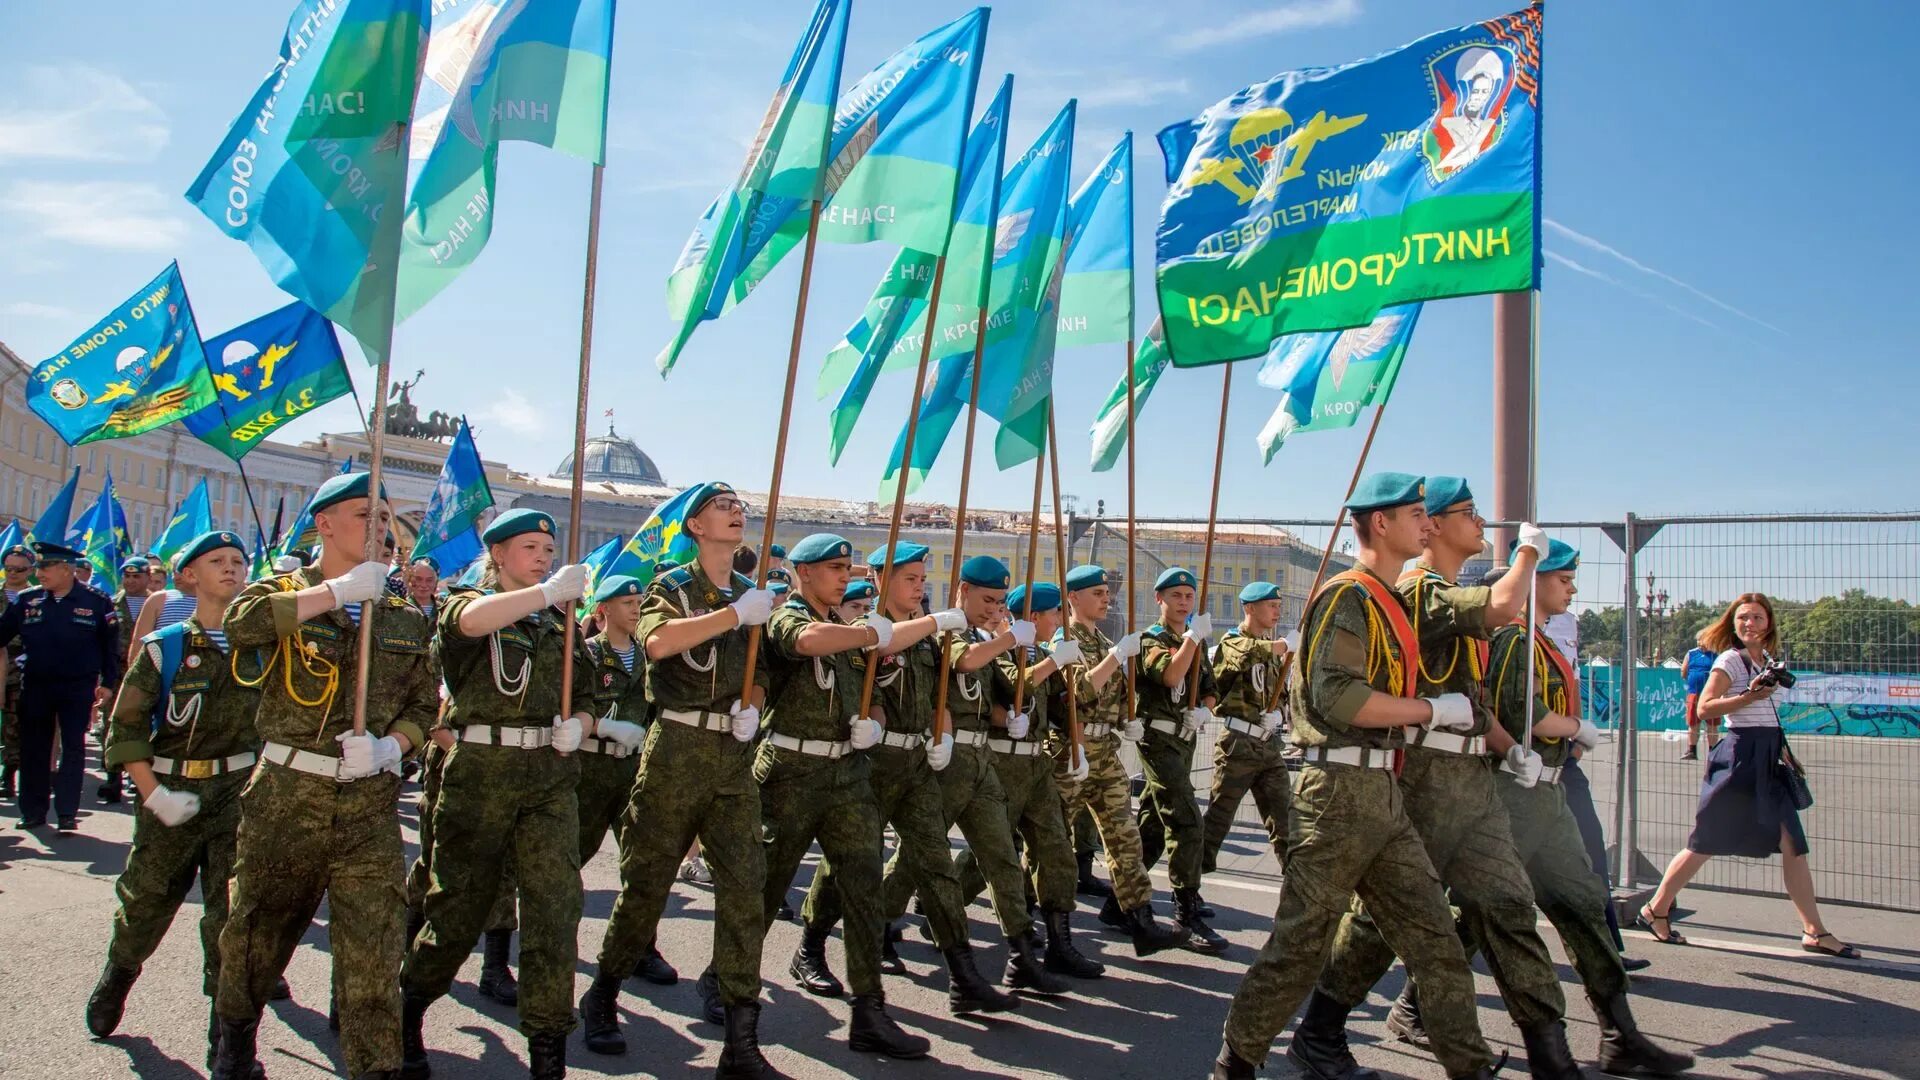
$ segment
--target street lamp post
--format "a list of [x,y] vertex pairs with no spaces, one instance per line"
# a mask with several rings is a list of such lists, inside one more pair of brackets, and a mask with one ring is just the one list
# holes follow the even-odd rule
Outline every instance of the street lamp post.
[[1647,663],[1649,667],[1656,666],[1659,662],[1661,622],[1672,614],[1669,594],[1666,590],[1656,588],[1656,575],[1650,571],[1646,575],[1645,607],[1642,613],[1648,621],[1648,654]]

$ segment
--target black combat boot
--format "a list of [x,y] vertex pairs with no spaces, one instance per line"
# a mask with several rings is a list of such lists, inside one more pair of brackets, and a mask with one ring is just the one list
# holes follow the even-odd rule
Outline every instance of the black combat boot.
[[1150,902],[1125,913],[1136,957],[1144,957],[1167,949],[1183,947],[1188,943],[1190,936],[1186,928],[1178,925],[1170,926],[1160,924],[1155,917]]
[[483,942],[483,965],[477,987],[482,996],[504,1005],[516,1005],[518,998],[517,980],[509,965],[513,931],[506,929],[485,931]]
[[1605,999],[1588,995],[1601,1031],[1598,1063],[1603,1072],[1616,1075],[1646,1074],[1656,1076],[1680,1075],[1694,1065],[1693,1056],[1664,1049],[1650,1040],[1639,1031],[1624,992]]
[[979,971],[969,942],[963,940],[956,946],[942,952],[949,971],[949,1010],[956,1015],[978,1012],[998,1012],[1016,1009],[1020,1003],[1017,997],[999,990],[987,981]]
[[275,984],[269,995],[269,999],[273,1001],[283,1001],[290,1000],[292,996],[290,986],[283,975],[276,978]]
[[1070,912],[1045,911],[1044,919],[1047,932],[1044,965],[1048,971],[1085,979],[1100,978],[1104,973],[1104,966],[1079,952],[1071,941]]
[[584,1043],[591,1052],[604,1055],[618,1055],[626,1053],[626,1044],[619,1028],[618,997],[623,980],[617,975],[597,974],[590,986],[579,1002]]
[[247,1020],[239,1021],[223,1019],[219,1021],[219,1046],[214,1065],[210,1072],[210,1080],[245,1080],[264,1073],[256,1059],[256,1043],[259,1020],[257,1016]]
[[1103,925],[1130,933],[1133,925],[1128,913],[1121,908],[1116,897],[1110,892],[1103,903],[1097,918]]
[[915,1059],[925,1057],[931,1048],[927,1039],[909,1034],[899,1027],[886,1012],[883,994],[855,995],[851,1000],[852,1013],[849,1045],[854,1051],[875,1052],[897,1059]]
[[0,765],[0,796],[10,800],[17,800],[17,766],[10,764]]
[[139,973],[138,969],[119,968],[109,963],[103,970],[86,1006],[85,1014],[88,1030],[97,1038],[105,1038],[115,1031],[123,1015],[126,999]]
[[1082,852],[1077,857],[1077,867],[1076,894],[1097,899],[1104,899],[1112,895],[1111,888],[1094,875],[1094,852]]
[[815,996],[838,997],[845,993],[844,985],[832,974],[827,962],[825,948],[831,927],[808,924],[803,927],[803,938],[790,963],[789,972],[800,988]]
[[1219,954],[1225,952],[1229,946],[1228,941],[1212,930],[1206,922],[1201,910],[1202,905],[1198,889],[1175,889],[1176,922],[1190,933],[1191,939],[1187,947],[1196,952],[1207,954]]
[[1392,1006],[1386,1020],[1387,1030],[1400,1040],[1424,1050],[1430,1050],[1430,1040],[1424,1026],[1420,1010],[1416,985],[1410,979]]
[[1527,1061],[1530,1075],[1538,1080],[1581,1080],[1583,1073],[1572,1057],[1566,1040],[1564,1022],[1557,1020],[1544,1023],[1521,1026],[1520,1030],[1527,1053]]
[[530,1080],[564,1080],[567,1074],[566,1063],[566,1050],[567,1038],[564,1033],[545,1033],[529,1036]]
[[1256,1066],[1242,1058],[1223,1039],[1223,1044],[1215,1063],[1211,1075],[1212,1080],[1253,1080],[1258,1070]]
[[899,956],[896,946],[904,938],[896,924],[889,922],[884,930],[879,968],[883,973],[898,976],[908,974],[903,959]]
[[1289,1047],[1288,1056],[1307,1076],[1319,1080],[1381,1080],[1378,1072],[1360,1067],[1349,1050],[1346,1031],[1348,1008],[1316,989],[1310,996]]
[[696,990],[702,1002],[702,1018],[708,1022],[718,1025],[724,1025],[724,1006],[721,1000],[717,977],[710,965],[701,975],[696,983]]
[[103,804],[120,804],[123,799],[123,775],[120,769],[109,769],[97,793],[98,801]]
[[432,1073],[424,1044],[423,1029],[424,1014],[436,997],[406,992],[403,995],[402,1027],[403,1048],[400,1074],[401,1080],[426,1080]]
[[677,970],[670,965],[659,952],[656,945],[651,945],[636,966],[633,974],[647,982],[657,985],[668,986],[677,984],[679,977]]
[[786,1076],[773,1067],[765,1058],[758,1043],[757,1022],[761,1009],[759,1002],[725,1006],[725,1040],[716,1072],[716,1080],[787,1080]]
[[414,943],[425,924],[424,914],[422,910],[409,907],[406,918],[406,944],[409,951]]
[[[221,1025],[217,1012],[217,1008],[210,1003],[209,1010],[207,1067],[210,1074],[216,1070],[221,1042]],[[248,1080],[265,1080],[266,1075],[263,1065],[255,1060],[248,1071],[243,1074]]]
[[1037,955],[1032,938],[1026,935],[1020,935],[1009,939],[1009,950],[1005,982],[1012,989],[1025,990],[1044,995],[1065,994],[1069,987],[1065,981],[1048,973]]

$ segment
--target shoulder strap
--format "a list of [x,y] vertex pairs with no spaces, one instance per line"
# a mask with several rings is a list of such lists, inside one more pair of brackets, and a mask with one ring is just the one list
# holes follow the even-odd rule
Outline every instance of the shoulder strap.
[[1405,608],[1385,583],[1372,576],[1356,570],[1348,570],[1334,576],[1320,589],[1321,594],[1341,583],[1356,584],[1363,589],[1374,606],[1381,612],[1396,643],[1401,657],[1403,674],[1400,696],[1412,698],[1417,695],[1418,662],[1420,654],[1417,636]]
[[149,634],[145,639],[146,644],[157,648],[157,666],[160,679],[160,686],[150,714],[150,732],[158,732],[165,718],[175,677],[183,659],[185,639],[188,623],[184,621],[160,629]]
[[1547,660],[1560,675],[1567,689],[1569,707],[1569,715],[1577,718],[1580,714],[1580,686],[1577,673],[1560,649],[1543,631],[1536,629],[1534,636],[1536,645],[1544,654]]

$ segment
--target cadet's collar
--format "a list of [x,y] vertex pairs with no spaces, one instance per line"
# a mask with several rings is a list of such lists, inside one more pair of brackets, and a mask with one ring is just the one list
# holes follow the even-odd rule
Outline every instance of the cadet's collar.
[[1149,636],[1158,636],[1168,631],[1160,622],[1156,621],[1149,626],[1145,632]]
[[1457,584],[1455,580],[1444,574],[1430,563],[1426,557],[1422,556],[1414,562],[1413,567],[1414,572],[1430,577],[1449,586]]

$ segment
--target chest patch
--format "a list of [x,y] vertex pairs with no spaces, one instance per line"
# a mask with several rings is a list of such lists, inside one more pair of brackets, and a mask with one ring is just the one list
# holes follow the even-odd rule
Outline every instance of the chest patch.
[[185,660],[185,665],[189,668],[196,668],[200,666],[202,661],[201,657],[197,655],[189,655]]

